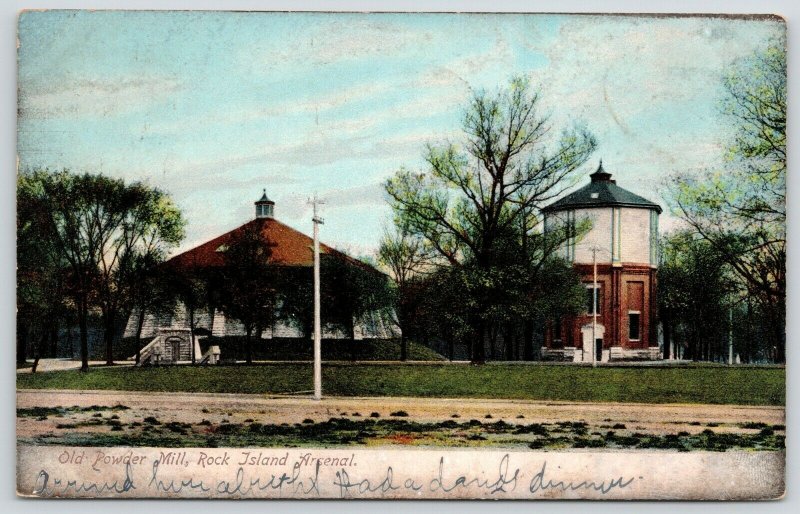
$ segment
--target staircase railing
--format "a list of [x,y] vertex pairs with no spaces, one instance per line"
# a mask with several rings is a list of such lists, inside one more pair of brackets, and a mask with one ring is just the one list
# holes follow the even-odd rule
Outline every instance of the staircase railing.
[[210,346],[199,362],[199,364],[203,365],[208,364],[218,364],[220,355],[221,354],[219,346]]
[[[150,362],[155,353],[156,346],[161,342],[161,336],[157,336],[149,343],[139,351],[140,358],[136,366],[141,366],[145,364]],[[129,359],[135,359],[135,355]]]

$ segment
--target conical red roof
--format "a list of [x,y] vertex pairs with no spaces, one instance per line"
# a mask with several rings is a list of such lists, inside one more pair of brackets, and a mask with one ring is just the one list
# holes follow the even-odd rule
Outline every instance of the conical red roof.
[[[194,248],[173,257],[167,261],[166,265],[184,269],[221,267],[225,265],[224,254],[225,249],[240,236],[248,226],[256,225],[265,243],[269,245],[271,249],[270,262],[276,265],[285,266],[313,266],[313,239],[273,218],[258,218]],[[320,252],[324,254],[332,254],[363,266],[364,264],[320,242]]]

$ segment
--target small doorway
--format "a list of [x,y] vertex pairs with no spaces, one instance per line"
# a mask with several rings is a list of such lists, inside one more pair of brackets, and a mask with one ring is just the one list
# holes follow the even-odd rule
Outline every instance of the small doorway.
[[169,348],[171,353],[170,357],[171,363],[178,363],[180,356],[181,342],[181,338],[173,336],[166,340],[166,344]]
[[[592,324],[586,324],[581,327],[582,343],[582,351],[581,360],[585,362],[591,362],[592,358],[592,353],[594,353],[594,359],[601,362],[603,353],[602,351],[605,328],[602,324],[596,324],[593,328]],[[594,338],[594,346],[593,348],[592,341]]]

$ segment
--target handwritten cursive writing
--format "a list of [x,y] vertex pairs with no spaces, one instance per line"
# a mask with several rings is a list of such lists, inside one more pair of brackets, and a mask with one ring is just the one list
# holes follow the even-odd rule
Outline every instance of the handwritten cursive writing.
[[604,495],[616,488],[622,489],[630,485],[636,479],[632,478],[626,480],[622,477],[605,480],[599,482],[586,480],[579,482],[558,480],[556,479],[546,479],[545,475],[547,462],[545,460],[539,472],[534,475],[531,481],[529,489],[532,494],[541,491],[545,491],[549,489],[556,490],[563,492],[569,491],[586,490],[594,490],[599,492]]
[[136,488],[133,481],[131,465],[126,463],[125,468],[125,476],[122,481],[118,480],[111,482],[101,482],[70,480],[65,480],[58,478],[51,478],[48,472],[43,469],[39,472],[37,478],[33,492],[34,495],[42,497],[50,497],[64,495],[68,495],[71,491],[77,494],[88,493],[99,495],[106,493],[124,493],[132,490]]
[[[176,475],[174,466],[160,466],[160,460],[153,461],[148,482],[146,469],[141,469],[138,495],[149,496],[260,497],[323,497],[337,494],[341,498],[370,497],[408,497],[410,492],[413,496],[457,497],[504,496],[516,491],[514,496],[546,494],[560,496],[573,492],[604,495],[630,487],[636,478],[619,476],[579,480],[571,480],[548,468],[547,460],[533,466],[534,472],[511,466],[510,454],[505,454],[492,466],[464,471],[462,464],[456,465],[454,460],[441,456],[438,461],[438,467],[430,469],[427,476],[418,470],[412,476],[399,472],[390,464],[383,470],[372,468],[357,474],[355,467],[341,467],[331,476],[333,469],[325,467],[320,459],[315,460],[312,469],[305,467],[301,461],[295,461],[290,469],[269,474],[250,465],[231,465],[228,472],[209,474],[202,466],[192,472]],[[51,472],[41,469],[36,476],[33,494],[42,497],[64,496],[68,497],[124,495],[138,489],[134,482],[135,470],[130,462],[124,465],[124,476],[115,480],[93,481],[51,476]],[[524,485],[517,491],[522,479],[526,480],[531,477],[526,491]]]

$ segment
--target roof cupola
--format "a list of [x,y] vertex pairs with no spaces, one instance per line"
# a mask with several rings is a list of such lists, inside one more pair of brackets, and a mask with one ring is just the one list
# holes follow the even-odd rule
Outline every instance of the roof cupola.
[[262,196],[258,201],[255,202],[256,212],[256,218],[274,218],[274,207],[275,203],[267,197],[265,188]]
[[598,169],[590,175],[591,182],[607,182],[616,183],[616,181],[611,179],[612,175],[604,170],[602,162],[601,158]]

